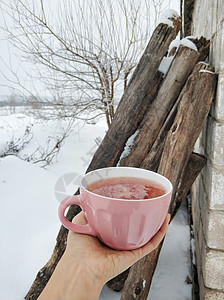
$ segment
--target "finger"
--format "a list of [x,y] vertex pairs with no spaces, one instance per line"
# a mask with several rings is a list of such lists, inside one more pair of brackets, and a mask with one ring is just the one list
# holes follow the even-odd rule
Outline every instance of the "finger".
[[167,231],[169,222],[170,220],[170,214],[167,214],[167,215],[160,229],[159,230],[151,240],[145,245],[139,249],[134,250],[135,253],[136,251],[137,260],[148,254],[155,249],[156,249],[164,237]]
[[148,250],[148,253],[158,247],[158,246],[163,239],[167,231],[169,223],[171,216],[172,215],[168,214],[167,215],[161,227],[155,235],[143,248],[146,248],[144,249],[143,250],[143,255],[146,250],[146,255]]
[[86,225],[88,223],[86,219],[85,214],[82,210],[81,212],[74,217],[72,221],[72,223],[80,225]]
[[159,230],[156,234],[147,244],[140,248],[135,250],[124,251],[120,251],[118,255],[123,256],[123,262],[125,261],[124,269],[126,269],[133,264],[143,257],[151,252],[155,249],[156,249],[164,237],[167,231],[169,222],[170,220],[170,216],[168,213],[163,224]]

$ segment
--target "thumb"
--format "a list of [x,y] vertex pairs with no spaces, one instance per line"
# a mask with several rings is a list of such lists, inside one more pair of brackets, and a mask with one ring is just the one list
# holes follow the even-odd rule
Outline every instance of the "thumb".
[[72,221],[72,223],[80,225],[86,225],[88,223],[86,219],[85,214],[82,210],[81,212],[74,217]]

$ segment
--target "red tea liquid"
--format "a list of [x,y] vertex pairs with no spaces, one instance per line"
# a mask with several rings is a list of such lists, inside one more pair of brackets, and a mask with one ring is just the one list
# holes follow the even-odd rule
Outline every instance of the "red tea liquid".
[[133,200],[148,199],[158,197],[163,195],[167,192],[162,186],[155,182],[144,179],[137,178],[131,177],[116,177],[112,178],[102,179],[98,181],[92,183],[87,186],[87,190],[99,195],[112,198],[124,199]]

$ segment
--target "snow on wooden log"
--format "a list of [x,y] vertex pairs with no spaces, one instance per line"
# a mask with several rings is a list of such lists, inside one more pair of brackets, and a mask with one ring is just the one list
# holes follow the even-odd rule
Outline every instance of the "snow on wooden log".
[[[214,96],[217,81],[217,77],[215,73],[213,73],[214,69],[206,64],[201,63],[195,67],[193,73],[189,77],[179,97],[179,102],[173,124],[168,133],[165,143],[164,148],[158,170],[158,172],[170,179],[174,187],[174,191],[176,191],[181,177],[192,152],[195,142],[198,137],[206,119]],[[146,299],[149,291],[153,275],[162,245],[162,242],[158,248],[132,266],[131,268],[122,293],[121,300],[137,299],[142,300]],[[176,212],[177,198],[173,197],[170,207],[171,213]],[[203,69],[212,72],[199,72]]]
[[[169,47],[168,52],[168,57],[170,57],[174,56],[180,46],[187,46],[196,50],[200,53],[199,61],[204,61],[207,57],[209,53],[210,41],[208,40],[204,37],[197,38],[192,36],[188,36],[180,40],[176,39],[172,41]],[[190,42],[191,44],[188,43]]]
[[160,16],[160,23],[167,24],[172,27],[176,29],[175,30],[179,32],[179,31],[181,27],[181,18],[178,14],[174,9],[167,9],[163,11]]

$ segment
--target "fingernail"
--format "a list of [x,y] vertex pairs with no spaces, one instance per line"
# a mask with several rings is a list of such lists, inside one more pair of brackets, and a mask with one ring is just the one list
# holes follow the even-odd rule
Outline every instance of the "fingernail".
[[171,214],[168,214],[168,224],[170,222],[171,218]]

